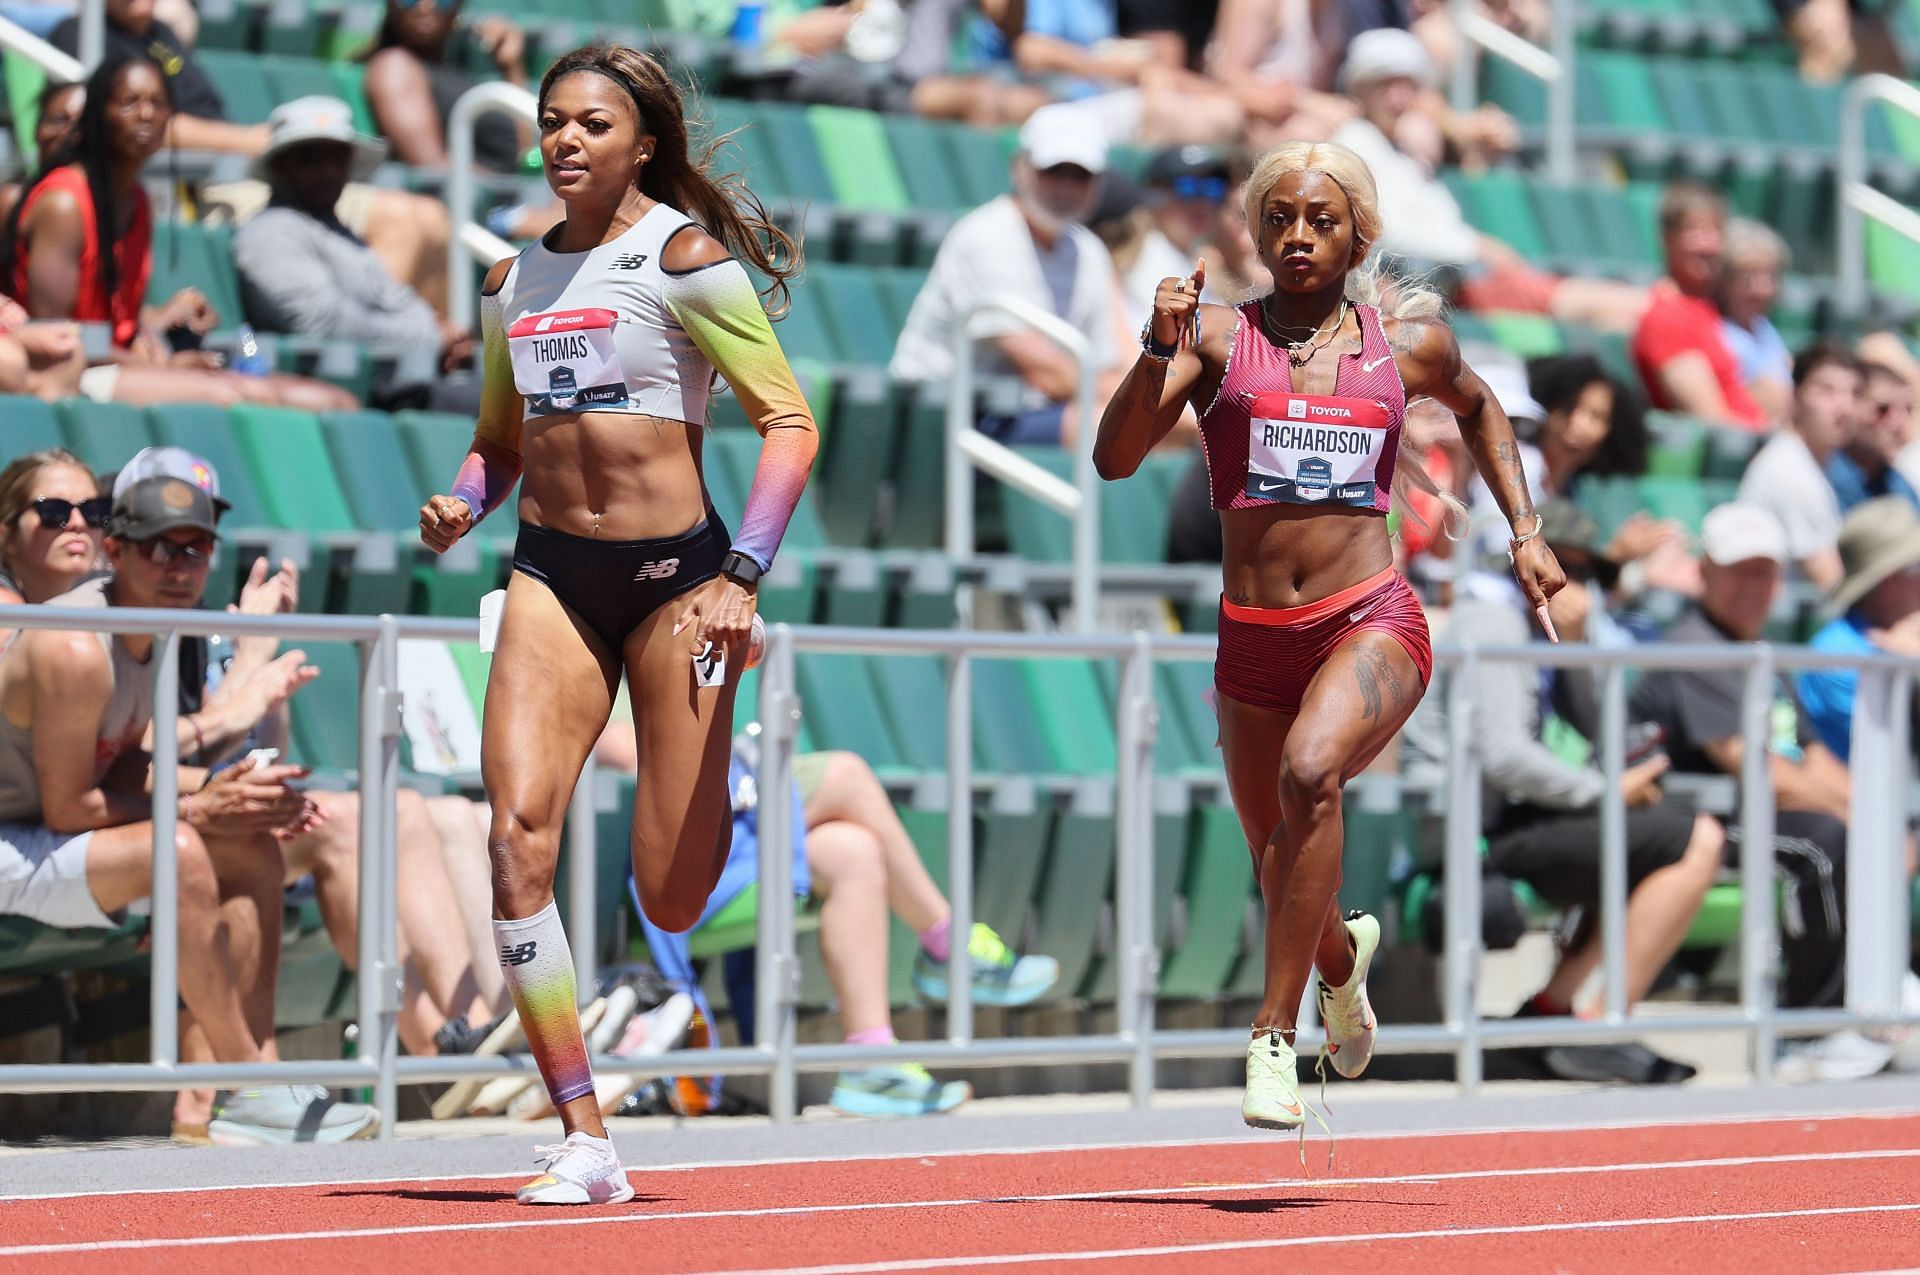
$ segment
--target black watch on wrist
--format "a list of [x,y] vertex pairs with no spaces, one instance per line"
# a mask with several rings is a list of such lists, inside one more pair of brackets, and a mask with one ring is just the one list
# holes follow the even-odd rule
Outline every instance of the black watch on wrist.
[[750,589],[756,588],[764,572],[762,567],[751,557],[737,550],[731,550],[724,558],[720,568],[720,573],[744,587]]

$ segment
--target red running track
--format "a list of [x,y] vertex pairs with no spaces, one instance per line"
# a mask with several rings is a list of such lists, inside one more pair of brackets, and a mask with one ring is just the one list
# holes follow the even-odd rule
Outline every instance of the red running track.
[[1882,1270],[1920,1262],[1920,1117],[1900,1116],[1555,1131],[1343,1139],[1334,1171],[1324,1169],[1324,1141],[1311,1140],[1304,1173],[1292,1139],[633,1170],[636,1200],[617,1208],[528,1210],[511,1203],[515,1178],[354,1182],[0,1200],[0,1271],[293,1271],[382,1275],[431,1270],[545,1272],[1024,1269],[1187,1272],[1386,1267],[1445,1275],[1516,1270],[1787,1273]]

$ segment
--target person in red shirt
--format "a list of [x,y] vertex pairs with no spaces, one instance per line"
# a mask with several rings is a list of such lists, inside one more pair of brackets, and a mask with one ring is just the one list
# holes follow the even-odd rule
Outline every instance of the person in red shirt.
[[220,319],[199,289],[183,288],[160,307],[144,305],[152,264],[152,215],[141,181],[141,171],[162,146],[173,111],[169,86],[160,66],[142,55],[107,58],[88,80],[79,126],[45,161],[8,218],[0,247],[0,286],[24,306],[31,320],[64,319],[110,326],[113,350],[80,378],[80,390],[97,400],[141,404],[168,402],[267,403],[313,410],[350,410],[359,406],[353,395],[324,382],[288,375],[247,376],[223,370],[218,356],[202,350],[169,351],[162,335],[177,328],[204,335]]
[[1676,183],[1665,192],[1658,213],[1668,277],[1655,284],[1650,302],[1631,338],[1631,352],[1653,406],[1713,421],[1760,431],[1771,424],[1744,384],[1738,364],[1721,333],[1721,316],[1712,296],[1724,252],[1725,202],[1715,190],[1694,183]]

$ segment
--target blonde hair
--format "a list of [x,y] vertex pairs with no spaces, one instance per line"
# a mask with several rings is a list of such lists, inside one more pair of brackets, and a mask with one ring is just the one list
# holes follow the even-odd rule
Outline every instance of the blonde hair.
[[1278,181],[1294,173],[1316,171],[1338,185],[1349,200],[1355,235],[1355,256],[1345,280],[1345,295],[1350,302],[1373,306],[1386,316],[1405,320],[1438,317],[1445,308],[1440,294],[1418,282],[1388,274],[1374,250],[1383,233],[1376,180],[1364,160],[1355,152],[1340,144],[1328,142],[1287,142],[1270,149],[1257,162],[1245,188],[1245,208],[1249,227],[1258,245],[1264,200]]

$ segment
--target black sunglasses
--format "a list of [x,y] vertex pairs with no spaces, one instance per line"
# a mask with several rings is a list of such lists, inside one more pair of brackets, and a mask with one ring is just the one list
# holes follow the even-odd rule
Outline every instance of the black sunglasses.
[[36,513],[43,527],[56,530],[66,528],[75,509],[80,511],[87,526],[103,529],[108,522],[112,506],[111,497],[100,496],[77,502],[51,497],[36,499],[27,506]]

